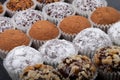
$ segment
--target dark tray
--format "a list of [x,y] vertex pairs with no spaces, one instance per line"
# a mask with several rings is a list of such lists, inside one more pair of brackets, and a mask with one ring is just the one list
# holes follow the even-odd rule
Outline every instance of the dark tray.
[[[11,80],[8,74],[5,70],[2,63],[2,60],[0,58],[0,80]],[[107,0],[109,6],[111,6],[119,10],[120,10],[120,0]],[[97,76],[96,80],[104,80],[102,78],[98,77]],[[6,0],[0,0],[0,2],[4,3]]]

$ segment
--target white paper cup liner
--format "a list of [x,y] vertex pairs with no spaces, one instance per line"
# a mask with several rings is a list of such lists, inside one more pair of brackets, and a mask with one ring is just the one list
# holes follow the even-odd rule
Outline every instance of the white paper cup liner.
[[[36,0],[37,7],[39,10],[43,10],[41,9],[46,5],[48,5],[44,3],[40,3],[40,2]],[[57,1],[60,2],[64,2],[64,0],[59,0],[61,1]],[[54,3],[53,1],[52,3]],[[48,4],[50,4],[49,2]]]
[[[2,59],[6,58],[6,57],[9,52],[10,51],[7,51],[0,49],[0,58]],[[31,39],[28,45],[29,46],[31,46],[32,42],[32,41]]]
[[[11,17],[17,12],[19,11],[13,11],[7,8],[7,6],[6,6],[9,1],[10,0],[6,0],[6,2],[4,4],[5,9],[8,15],[9,16]],[[34,5],[27,9],[35,9],[36,8],[36,4],[35,0],[32,0]]]
[[[37,40],[33,38],[29,35],[29,30],[31,29],[27,30],[27,35],[31,38],[32,42],[32,46],[36,49],[37,49],[41,46],[47,41],[49,40]],[[53,39],[59,39],[61,35],[61,33],[58,27],[59,32],[58,36]],[[50,40],[52,40],[51,38]]]
[[[52,22],[57,25],[62,19],[59,18],[54,18],[48,15],[46,12],[46,10],[49,6],[51,6],[52,4],[58,4],[59,3],[59,4],[65,4],[65,5],[69,5],[69,7],[71,7],[73,9],[73,13],[71,15],[75,15],[76,12],[74,8],[72,5],[64,2],[55,2],[55,3],[48,4],[46,6],[43,7],[43,9],[42,9],[44,15],[48,21]],[[70,15],[69,16],[70,16]]]
[[70,34],[66,33],[61,30],[61,35],[63,39],[67,40],[72,42],[75,37],[77,34]]
[[[75,7],[76,5],[77,1],[76,3],[76,0],[73,0],[72,4],[75,8],[76,11],[76,14],[83,16],[87,18],[88,18],[92,11],[88,10],[85,11],[77,8],[78,7]],[[105,4],[101,6],[98,7],[106,7],[108,4],[106,0],[101,0],[102,2],[103,3]],[[96,8],[93,9],[93,10],[94,11]]]
[[120,80],[120,72],[119,71],[115,72],[105,72],[101,70],[98,70],[99,74],[99,76],[103,78],[105,80]]

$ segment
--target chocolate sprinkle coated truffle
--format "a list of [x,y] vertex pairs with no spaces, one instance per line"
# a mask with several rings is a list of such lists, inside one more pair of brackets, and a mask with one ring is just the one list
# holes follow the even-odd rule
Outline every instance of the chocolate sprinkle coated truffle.
[[57,2],[49,4],[44,7],[45,9],[45,13],[48,13],[46,14],[53,18],[57,18],[62,19],[65,17],[72,15],[74,12],[73,8],[68,4],[63,2]]
[[30,66],[26,67],[22,75],[21,74],[21,79],[24,80],[61,80],[60,74],[51,66],[42,64],[37,64],[33,66]]
[[94,56],[94,61],[97,67],[99,67],[99,69],[100,69],[107,72],[115,72],[120,71],[120,47],[116,46],[112,46],[108,47],[104,47],[100,48],[97,50],[95,55]]
[[58,70],[64,78],[66,80],[89,80],[94,78],[95,77],[96,69],[94,65],[93,65],[91,61],[88,57],[79,55],[75,55],[75,56],[68,57],[63,60],[58,66],[58,68],[57,66]]
[[12,19],[14,24],[16,27],[16,28],[21,30],[26,31],[30,28],[33,23],[39,20],[44,20],[45,19],[42,13],[42,12],[35,10],[30,9],[22,11],[16,13],[13,17]]
[[111,26],[108,30],[108,34],[114,44],[119,45],[120,45],[120,21],[116,23]]
[[87,16],[94,10],[99,7],[107,6],[107,4],[106,0],[75,0],[73,1],[73,5],[74,5],[76,9],[79,14],[87,15]]
[[13,29],[14,28],[10,18],[4,17],[0,17],[0,32],[3,32],[8,29]]
[[100,47],[111,46],[112,44],[112,43],[109,37],[106,33],[101,30],[97,28],[88,28],[86,29],[85,29],[78,34],[73,41],[73,43],[74,43],[79,46],[79,53],[82,54],[88,55],[88,56],[92,58],[96,49]]

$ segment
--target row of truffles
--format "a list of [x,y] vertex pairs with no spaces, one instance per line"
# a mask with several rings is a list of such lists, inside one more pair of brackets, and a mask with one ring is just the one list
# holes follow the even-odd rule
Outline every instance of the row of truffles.
[[[47,20],[53,23],[56,23],[54,24],[61,28],[61,32],[64,33],[61,35],[65,36],[64,38],[66,39],[68,35],[69,40],[72,40],[76,35],[77,34],[82,30],[89,27],[99,28],[107,33],[108,29],[114,24],[120,20],[120,15],[119,11],[118,11],[115,9],[111,7],[102,7],[98,8],[94,11],[92,13],[88,18],[88,19],[82,16],[76,15],[75,14],[71,7],[66,3],[61,2],[57,2],[57,3],[58,4],[54,3],[47,5],[49,6],[48,8],[46,4],[46,10],[41,11],[33,10],[30,9],[22,11],[16,12],[16,13],[11,19],[9,22],[13,24],[11,25],[15,28],[22,30],[23,32],[27,32],[27,30],[29,30],[34,23],[39,20]],[[11,29],[11,26],[8,24],[8,26],[7,27],[7,22],[5,28],[5,29],[9,29],[9,27],[8,27],[9,25]],[[1,22],[1,25],[3,28],[4,29],[4,27]],[[7,19],[3,20],[3,21],[7,21],[5,20]],[[0,30],[0,31],[4,31],[4,30]],[[57,6],[59,7],[56,7]],[[56,9],[53,9],[54,8]]]
[[[61,54],[58,52],[62,51],[62,47],[56,54],[50,53],[48,54],[44,53],[47,58],[46,58],[49,63],[51,64],[49,59],[47,59],[48,57],[52,59],[50,60],[55,63],[57,62],[58,63],[56,67],[53,65],[46,64],[42,64],[47,61],[44,59],[44,55],[41,54],[43,53],[36,50],[35,49],[28,46],[19,46],[10,51],[6,58],[4,59],[3,64],[8,73],[12,79],[13,80],[40,80],[38,79],[45,80],[73,80],[75,77],[75,80],[85,80],[83,79],[89,80],[95,78],[97,74],[96,73],[96,69],[92,62],[91,62],[90,58],[86,57],[87,56],[78,55],[73,51],[75,53],[70,53],[72,51],[67,52],[61,52]],[[56,55],[56,57],[53,56]],[[71,49],[70,47],[69,50]],[[67,48],[66,50],[68,50]],[[64,56],[65,55],[67,56]]]
[[[75,53],[70,53],[71,51],[71,48],[65,49],[62,48],[57,46],[56,47],[50,47],[50,45],[48,45],[48,47],[44,53],[44,54],[40,51],[35,50],[35,49],[28,46],[21,46],[17,47],[10,51],[6,58],[4,59],[3,64],[5,68],[9,74],[12,79],[13,80],[74,80],[88,80],[95,79],[97,75],[97,73],[101,75],[100,76],[106,80],[114,79],[115,80],[119,80],[120,76],[120,47],[116,46],[110,46],[98,48],[95,52],[95,53],[92,59],[94,61],[92,62],[90,58],[84,55],[78,55],[73,51]],[[54,53],[51,52],[52,51],[56,51],[56,48],[58,47],[58,52]],[[57,62],[57,66],[53,64]],[[45,53],[47,52],[50,52],[49,54]],[[53,43],[55,42],[51,42],[51,44]],[[64,46],[66,46],[65,44]],[[47,64],[46,62],[47,60]],[[51,51],[50,50],[51,48]],[[70,51],[67,51],[68,50]],[[65,56],[66,55],[68,56]],[[54,63],[51,63],[52,62]]]
[[[70,13],[68,9],[70,9],[73,5],[75,8],[74,7],[74,11],[78,12],[76,13],[84,16],[88,16],[89,14],[90,13],[94,10],[99,7],[103,7],[107,6],[107,1],[105,0],[26,0],[28,1],[24,0],[16,0],[18,1],[14,0],[6,0],[6,2],[4,4],[6,10],[10,16],[13,16],[15,12],[16,13],[18,11],[22,11],[28,9],[36,9],[36,8],[40,10],[42,10],[44,6],[48,5],[53,3],[54,4],[55,2],[55,6],[56,4],[59,6],[56,6],[54,7],[58,7],[62,5],[59,5],[58,4],[57,2],[65,2],[69,4],[71,6],[68,6],[70,8],[67,8],[67,5],[66,7],[67,9],[65,12],[69,12],[70,15]],[[61,3],[64,5],[64,8],[66,4]],[[63,7],[62,9],[64,10]],[[49,5],[48,7],[50,7]],[[60,11],[59,9],[58,11]]]

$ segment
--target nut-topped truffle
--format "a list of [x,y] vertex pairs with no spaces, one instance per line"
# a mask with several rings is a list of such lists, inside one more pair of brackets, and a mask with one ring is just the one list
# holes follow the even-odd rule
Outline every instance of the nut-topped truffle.
[[9,1],[6,6],[7,6],[7,8],[13,11],[16,11],[25,10],[29,8],[34,5],[34,4],[33,0],[9,0]]
[[104,47],[100,48],[97,50],[95,55],[94,56],[94,61],[96,65],[99,69],[104,71],[107,72],[115,72],[120,71],[120,47],[116,46],[111,46],[109,47]]
[[89,58],[85,56],[77,55],[73,55],[75,56],[68,57],[63,60],[58,66],[58,68],[57,66],[58,70],[61,74],[65,80],[90,80],[94,78],[96,73],[96,68],[95,67]]
[[52,66],[41,64],[37,64],[33,66],[29,66],[24,69],[24,71],[21,76],[21,80],[61,80],[61,76]]

